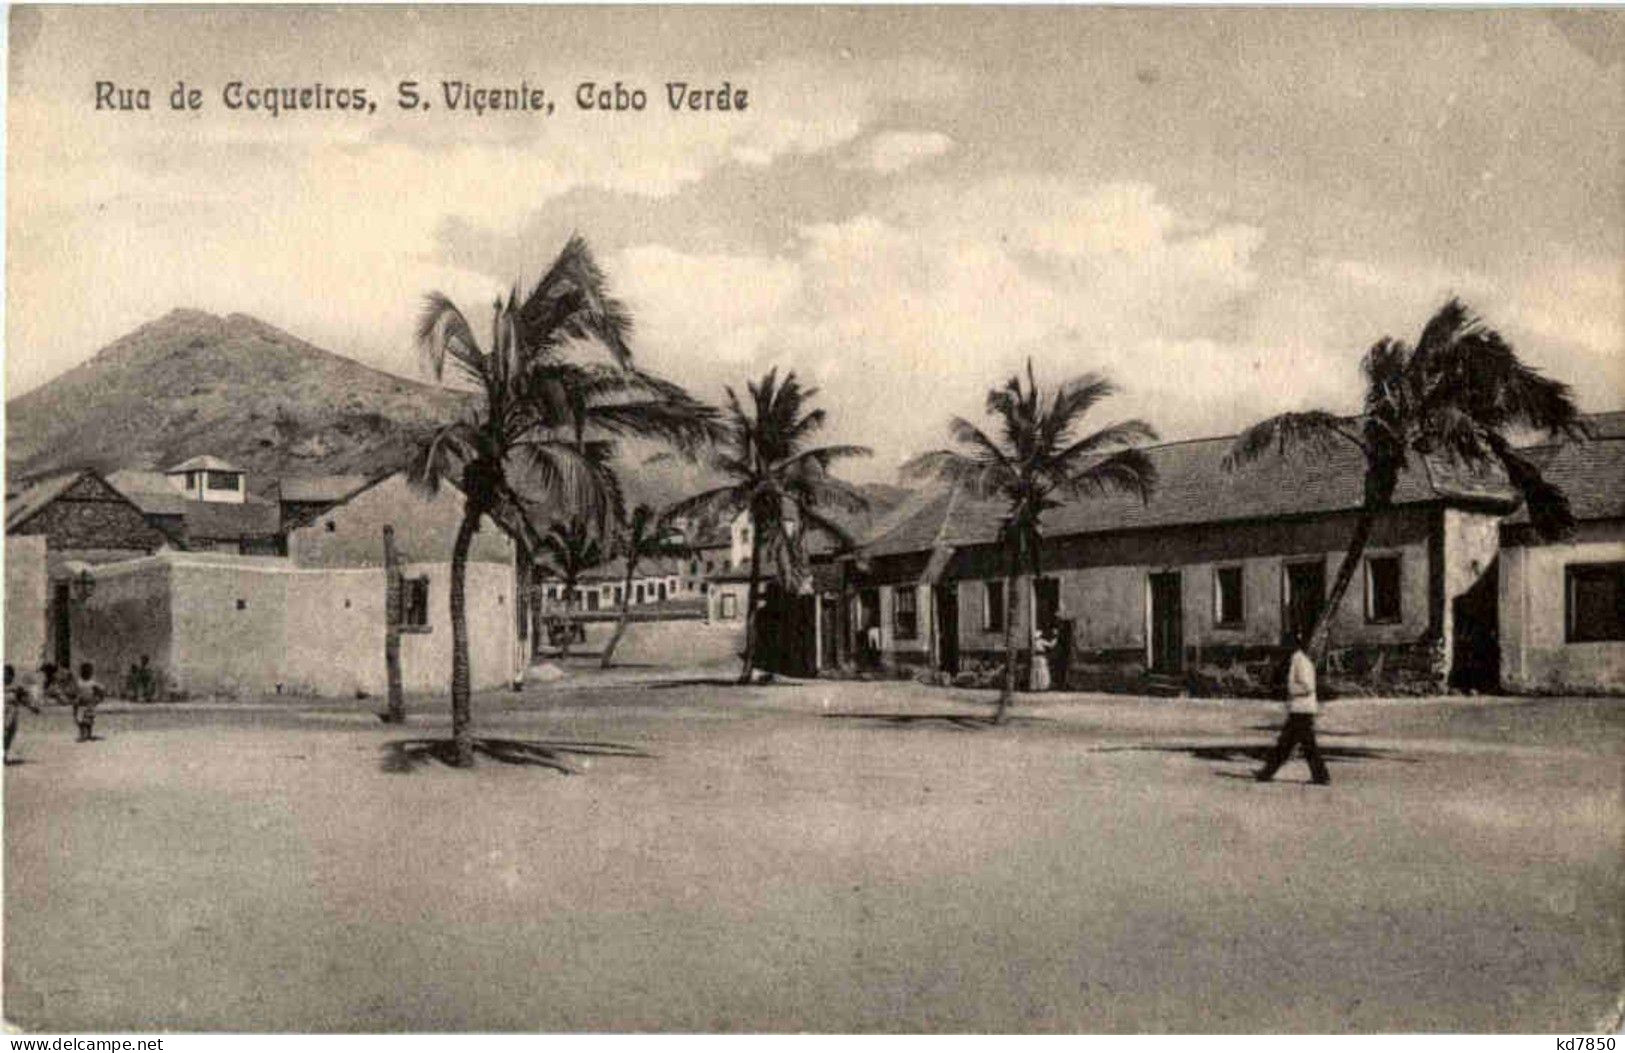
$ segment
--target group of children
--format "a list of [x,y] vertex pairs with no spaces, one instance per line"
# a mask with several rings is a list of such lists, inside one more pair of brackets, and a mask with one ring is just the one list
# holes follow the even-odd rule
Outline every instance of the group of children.
[[93,729],[97,708],[106,696],[106,691],[95,678],[93,664],[86,662],[80,665],[77,676],[50,663],[41,665],[39,683],[32,685],[18,683],[13,665],[4,665],[5,717],[4,747],[8,755],[19,724],[21,709],[26,708],[37,714],[41,712],[38,702],[49,699],[59,704],[71,705],[79,742],[94,741]]

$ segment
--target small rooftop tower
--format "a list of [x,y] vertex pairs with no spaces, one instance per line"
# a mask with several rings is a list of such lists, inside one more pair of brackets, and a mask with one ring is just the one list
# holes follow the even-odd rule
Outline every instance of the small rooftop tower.
[[172,487],[192,500],[222,503],[244,504],[246,500],[245,476],[242,470],[216,457],[204,455],[191,458],[166,470],[164,474]]

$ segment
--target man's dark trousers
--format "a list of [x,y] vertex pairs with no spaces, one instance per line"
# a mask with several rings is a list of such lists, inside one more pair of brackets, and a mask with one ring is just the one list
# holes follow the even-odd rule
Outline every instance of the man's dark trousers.
[[1294,747],[1301,743],[1305,758],[1309,765],[1313,781],[1317,783],[1329,783],[1329,774],[1317,745],[1314,728],[1314,713],[1289,713],[1285,724],[1265,766],[1257,775],[1259,781],[1268,781],[1289,760]]

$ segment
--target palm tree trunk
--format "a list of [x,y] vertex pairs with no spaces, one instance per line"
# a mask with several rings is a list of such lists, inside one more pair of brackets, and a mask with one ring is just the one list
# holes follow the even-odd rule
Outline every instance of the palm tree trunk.
[[1003,682],[993,723],[1002,724],[1012,703],[1015,685],[1016,665],[1014,622],[1016,608],[1015,593],[1019,577],[1020,541],[1013,538],[1010,543],[1009,559],[1004,592],[1004,645],[1006,664]]
[[1306,654],[1318,664],[1323,657],[1328,643],[1333,616],[1343,600],[1371,536],[1376,518],[1374,509],[1364,509],[1360,514],[1348,547],[1341,561],[1332,585],[1317,615],[1307,641],[1303,644]]
[[564,602],[563,611],[564,631],[558,657],[561,663],[568,658],[575,625],[573,616],[577,588],[575,575],[568,575],[565,580],[564,587]]
[[470,697],[471,679],[465,591],[467,558],[473,536],[479,527],[480,510],[468,507],[456,536],[452,556],[449,600],[453,650],[451,688],[453,751],[452,763],[459,767],[471,767],[474,762]]
[[403,723],[405,718],[400,661],[400,613],[402,594],[402,577],[392,526],[386,524],[382,530],[385,568],[385,651],[387,694],[387,710],[383,717],[386,723]]
[[1325,598],[1304,646],[1306,654],[1318,664],[1323,657],[1328,643],[1333,616],[1338,609],[1351,583],[1372,534],[1377,516],[1390,505],[1396,482],[1379,479],[1370,484],[1366,500],[1329,592]]
[[627,569],[624,581],[620,618],[614,631],[605,648],[601,658],[601,668],[607,669],[611,668],[614,653],[629,624],[634,574],[636,563],[630,553],[627,558]]
[[742,671],[738,682],[743,685],[751,683],[756,652],[756,611],[760,580],[761,541],[759,528],[752,515],[752,534],[751,567],[748,585],[745,624],[745,639]]
[[1029,690],[1036,690],[1037,682],[1037,666],[1040,656],[1037,644],[1040,630],[1037,620],[1038,611],[1036,590],[1043,578],[1041,554],[1041,536],[1037,536],[1035,531],[1035,535],[1027,541],[1030,553],[1029,564],[1031,577],[1025,592],[1029,614],[1027,631],[1030,654],[1029,678],[1028,685]]

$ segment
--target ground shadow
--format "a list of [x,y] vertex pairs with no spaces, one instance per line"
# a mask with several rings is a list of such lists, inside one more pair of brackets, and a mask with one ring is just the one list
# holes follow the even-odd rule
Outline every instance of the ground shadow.
[[940,714],[903,714],[872,712],[836,712],[822,714],[822,718],[861,721],[903,727],[944,725],[963,730],[978,731],[995,727],[1048,722],[1048,718],[1025,716],[1007,716],[1002,724],[996,724],[992,715]]
[[668,690],[687,687],[722,687],[726,688],[763,687],[783,687],[802,686],[813,681],[801,679],[785,678],[759,679],[747,684],[741,684],[736,677],[706,676],[696,676],[688,678],[676,678],[651,681],[636,685],[651,690]]
[[[1263,763],[1273,750],[1273,743],[1249,743],[1245,744],[1201,744],[1133,745],[1102,747],[1095,752],[1149,752],[1184,753],[1201,760],[1224,763],[1249,762]],[[1376,748],[1334,745],[1321,747],[1320,752],[1327,763],[1344,763],[1353,761],[1380,760],[1402,763],[1420,763],[1419,759],[1401,755],[1395,751]],[[1295,746],[1292,759],[1300,759],[1301,753]]]
[[[580,774],[583,770],[570,762],[570,758],[604,756],[639,758],[653,758],[653,754],[629,745],[605,742],[579,742],[533,741],[479,737],[472,740],[476,757],[485,757],[502,763],[548,768],[567,775]],[[451,739],[411,739],[385,743],[382,767],[387,772],[408,773],[430,762],[454,767],[454,745]]]
[[[1362,732],[1329,730],[1317,726],[1316,731],[1317,738],[1338,737],[1352,737],[1362,734]],[[1246,729],[1265,732],[1278,733],[1281,728],[1281,723],[1264,723],[1248,725]]]
[[15,758],[7,756],[4,760],[4,766],[9,767],[22,765],[28,763],[27,759],[19,757]]

